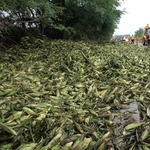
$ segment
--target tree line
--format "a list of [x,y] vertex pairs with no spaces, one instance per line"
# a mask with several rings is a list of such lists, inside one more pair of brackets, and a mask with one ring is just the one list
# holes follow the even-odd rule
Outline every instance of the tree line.
[[139,37],[143,37],[142,36],[144,30],[145,29],[140,27],[139,29],[135,31],[135,35]]
[[19,42],[22,37],[27,35],[38,36],[42,36],[44,35],[52,39],[57,39],[61,38],[66,39],[79,39],[77,40],[88,39],[93,40],[98,39],[99,41],[103,41],[111,38],[122,14],[124,13],[116,7],[121,6],[121,2],[117,0],[92,0],[94,1],[88,0],[12,0],[1,0],[0,5],[0,39],[1,41],[0,46],[5,47],[5,42]]

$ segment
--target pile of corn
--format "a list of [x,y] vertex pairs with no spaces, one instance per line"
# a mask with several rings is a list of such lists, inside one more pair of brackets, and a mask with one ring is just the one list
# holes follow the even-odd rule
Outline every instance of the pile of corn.
[[[54,41],[49,41],[38,39],[31,39],[25,36],[21,44],[9,49],[4,52],[0,51],[0,136],[0,148],[3,150],[50,150],[101,150],[105,149],[110,150],[144,149],[145,150],[150,148],[150,121],[149,119],[150,113],[149,109],[150,105],[150,58],[149,60],[150,52],[147,48],[120,42],[109,43],[103,46],[86,44],[88,43],[65,41],[60,40]],[[137,101],[139,108],[141,122],[131,124],[114,126],[113,120],[115,116],[120,116],[120,110],[133,101]]]

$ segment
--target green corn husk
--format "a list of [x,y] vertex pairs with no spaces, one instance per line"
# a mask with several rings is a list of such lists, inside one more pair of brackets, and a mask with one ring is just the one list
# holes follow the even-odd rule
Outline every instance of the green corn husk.
[[[149,130],[150,87],[149,66],[150,62],[149,59],[150,53],[149,48],[134,45],[124,42],[109,42],[102,45],[89,44],[82,41],[77,42],[61,40],[45,40],[28,37],[24,37],[20,44],[5,51],[0,51],[1,56],[0,71],[0,134],[0,145],[8,145],[15,149],[20,149],[24,147],[31,149],[90,149],[122,149],[149,148],[150,137],[148,136]],[[127,111],[124,113],[120,113],[120,109],[125,109],[130,103],[136,101],[138,104],[138,112],[142,121],[138,123],[134,123],[135,119],[131,117],[137,110],[133,111]],[[122,124],[115,124],[116,116],[126,122]],[[58,133],[61,128],[63,133]],[[109,138],[110,135],[111,141],[107,142]],[[125,131],[128,136],[124,135]]]
[[10,150],[11,150],[13,145],[13,143],[8,143],[10,144],[2,144],[0,145],[1,149],[2,150],[7,150],[5,149]]
[[72,150],[77,150],[75,149],[81,150],[85,150],[88,146],[92,139],[90,138],[84,138],[84,140],[79,143],[75,148],[72,148]]
[[145,129],[142,133],[140,139],[140,141],[144,141],[149,135],[149,133],[148,129]]
[[102,112],[108,111],[108,110],[112,108],[109,106],[103,108],[99,108],[99,111]]
[[42,147],[42,150],[47,150],[51,148],[58,139],[62,136],[62,132],[60,131],[48,144],[44,147]]
[[144,122],[139,122],[141,123],[135,123],[127,125],[124,129],[127,130],[129,130],[140,126],[144,124]]
[[97,150],[101,150],[105,149],[105,142],[103,142],[97,149]]
[[16,131],[12,129],[12,128],[8,126],[4,123],[1,123],[0,121],[0,127],[4,130],[16,136],[17,136],[17,135]]
[[85,136],[85,134],[82,134],[74,143],[72,147],[71,146],[71,150],[74,150],[79,144],[80,143],[82,142]]
[[58,144],[54,146],[50,149],[53,150],[60,150],[61,148],[59,144]]
[[19,148],[18,150],[33,150],[34,148],[37,144],[38,143],[29,143],[31,144],[27,144]]
[[64,145],[62,149],[66,150],[70,150],[73,143],[74,142],[68,142],[68,143]]
[[146,147],[148,146],[143,146],[143,150],[150,150],[150,148]]
[[36,113],[32,110],[30,108],[24,107],[23,106],[23,110],[30,115],[36,115]]

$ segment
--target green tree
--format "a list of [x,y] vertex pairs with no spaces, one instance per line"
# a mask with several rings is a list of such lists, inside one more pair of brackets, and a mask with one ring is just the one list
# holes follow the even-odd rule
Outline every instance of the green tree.
[[[120,6],[120,1],[116,0],[92,0],[94,1],[88,0],[23,0],[1,0],[0,7],[0,18],[1,24],[0,23],[1,32],[1,37],[4,37],[4,33],[8,32],[8,31],[13,29],[23,36],[28,34],[37,35],[41,35],[45,34],[51,38],[55,35],[54,38],[64,38],[66,34],[68,38],[85,39],[98,39],[101,41],[108,39],[110,39],[116,27],[123,12],[117,9],[118,6]],[[34,34],[33,31],[37,31]]]
[[66,21],[66,26],[70,26],[73,27],[76,32],[76,33],[71,36],[71,38],[81,38],[98,39],[101,41],[108,39],[110,39],[116,27],[123,12],[117,9],[118,6],[120,6],[120,2],[117,0],[92,0],[94,1],[86,0],[66,0],[66,11],[65,15]]
[[45,26],[50,24],[53,26],[55,25],[53,19],[57,19],[58,18],[58,14],[63,13],[63,8],[55,5],[50,1],[46,0],[24,0],[26,1],[18,0],[2,0],[2,3],[0,7],[3,12],[3,13],[7,13],[7,18],[9,18],[9,20],[14,21],[16,24],[21,25],[24,29],[29,26],[34,26],[38,27],[41,23],[42,21],[42,26]]
[[55,20],[59,20],[59,15],[64,13],[63,12],[64,8],[60,6],[54,5],[51,1],[47,0],[24,0],[26,1],[18,0],[1,0],[0,5],[0,21],[1,21],[0,25],[1,33],[1,38],[5,39],[4,36],[5,33],[6,35],[6,31],[11,31],[11,34],[12,32],[14,37],[14,32],[18,32],[17,34],[23,33],[22,34],[21,36],[27,35],[28,33],[32,34],[34,30],[35,31],[34,34],[41,35],[43,35],[45,27],[48,26],[51,28],[56,28],[59,30],[65,29],[64,28],[64,26],[57,23]]
[[136,32],[135,30],[135,35],[138,35],[136,36],[141,37],[143,33],[144,29],[143,28],[139,28]]

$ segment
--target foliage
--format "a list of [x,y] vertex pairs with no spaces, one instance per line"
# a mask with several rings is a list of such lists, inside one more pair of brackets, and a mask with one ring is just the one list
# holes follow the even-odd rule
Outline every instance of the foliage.
[[123,12],[117,9],[120,4],[119,0],[93,0],[92,2],[89,0],[24,0],[26,1],[18,0],[1,0],[0,7],[0,21],[1,19],[0,28],[1,30],[0,35],[4,42],[7,39],[15,39],[16,42],[20,41],[15,38],[21,39],[21,37],[26,36],[35,35],[33,36],[41,35],[45,35],[50,38],[65,38],[73,39],[71,38],[78,39],[93,39],[91,40],[99,39],[99,41],[103,41],[107,39],[110,39],[116,27]]
[[27,1],[17,0],[12,1],[10,0],[5,0],[7,1],[3,1],[3,5],[1,5],[6,7],[2,7],[3,13],[7,13],[7,17],[18,24],[20,23],[24,23],[28,25],[26,26],[32,26],[30,25],[36,26],[36,22],[37,23],[41,21],[44,25],[50,24],[48,23],[53,24],[53,19],[57,19],[58,17],[57,13],[61,13],[63,12],[63,8],[53,5],[50,1],[44,0],[25,0]]
[[81,37],[79,38],[97,39],[101,40],[110,39],[113,33],[114,33],[114,29],[116,28],[122,13],[124,13],[122,11],[118,10],[117,10],[116,6],[117,7],[121,4],[116,0],[96,0],[92,1],[92,2],[88,0],[84,1],[72,0],[74,1],[67,0],[66,9],[66,26],[70,26],[75,28],[76,33],[74,36],[77,38]]
[[141,37],[143,33],[144,29],[143,28],[139,28],[139,29],[135,31],[135,35],[139,37]]
[[[19,27],[20,28],[24,30],[24,34],[20,36],[28,35],[28,31],[32,31],[27,29],[31,28],[37,32],[39,36],[44,34],[44,29],[47,25],[51,27],[52,28],[57,28],[60,30],[64,28],[64,26],[60,26],[59,24],[56,24],[55,20],[59,20],[59,15],[63,13],[64,8],[61,7],[53,4],[51,1],[43,0],[28,0],[24,1],[20,0],[2,0],[0,6],[0,18],[1,22],[0,27],[2,30],[2,34],[4,34],[7,30],[7,32],[10,30],[9,34],[6,35],[8,36],[11,33],[12,36],[15,33],[11,31],[14,29],[14,27],[17,31]],[[19,32],[19,30],[17,34],[16,36],[18,36]],[[30,34],[33,32],[29,32]]]

